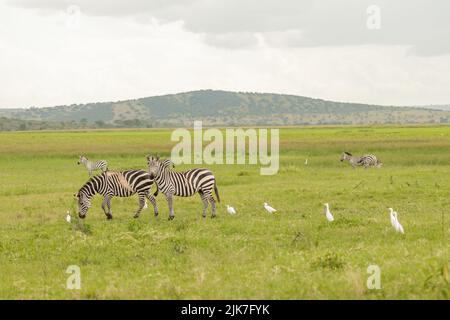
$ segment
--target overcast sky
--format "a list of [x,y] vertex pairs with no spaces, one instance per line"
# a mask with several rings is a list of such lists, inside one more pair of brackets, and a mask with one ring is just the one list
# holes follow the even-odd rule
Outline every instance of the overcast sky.
[[342,0],[126,0],[0,0],[0,108],[42,106],[105,101],[112,101],[202,89],[288,93],[331,100],[393,105],[450,104],[450,0]]

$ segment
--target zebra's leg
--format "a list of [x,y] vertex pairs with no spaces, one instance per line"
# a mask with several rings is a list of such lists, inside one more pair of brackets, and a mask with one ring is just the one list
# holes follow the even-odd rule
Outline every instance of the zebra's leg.
[[101,205],[103,210],[105,214],[106,216],[109,211],[108,209],[107,211],[107,197],[105,196],[103,200],[102,205]]
[[142,210],[145,204],[145,194],[141,193],[139,195],[138,193],[139,202],[139,206],[134,216],[134,218],[138,218],[139,217]]
[[174,218],[173,200],[173,194],[168,193],[170,194],[166,194],[166,198],[168,203],[169,209],[169,220],[173,220]]
[[203,210],[202,214],[203,218],[206,218],[206,213],[208,206],[208,200],[203,193],[204,192],[199,191],[200,196],[203,203]]
[[150,201],[153,206],[154,210],[154,214],[156,218],[157,217],[159,213],[158,210],[155,197],[149,193],[146,196],[149,201]]
[[212,195],[209,197],[209,201],[211,204],[211,218],[215,218],[216,216],[216,206],[214,197]]
[[102,207],[107,218],[109,220],[113,218],[111,211],[111,197],[109,196],[105,196],[102,205]]

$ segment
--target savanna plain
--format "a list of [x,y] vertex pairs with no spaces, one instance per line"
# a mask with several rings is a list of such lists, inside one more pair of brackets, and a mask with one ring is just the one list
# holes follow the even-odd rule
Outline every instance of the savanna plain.
[[[73,195],[89,179],[85,168],[77,165],[78,156],[83,153],[92,159],[107,159],[110,170],[146,169],[146,154],[157,154],[168,157],[175,143],[170,140],[172,129],[32,132],[1,132],[0,140],[0,299],[450,299],[450,126],[327,127],[280,128],[280,169],[277,175],[261,176],[258,165],[203,165],[215,173],[221,198],[216,219],[202,218],[200,196],[174,199],[175,219],[168,222],[168,206],[162,193],[157,198],[160,215],[155,218],[150,205],[137,220],[132,218],[137,206],[137,197],[112,199],[113,220],[107,221],[101,207],[101,196],[96,197],[85,220],[78,219],[76,202]],[[343,150],[357,154],[374,153],[384,162],[383,168],[355,169],[338,160]],[[82,287],[78,290],[66,289],[69,265],[80,266]],[[368,266],[379,266],[381,289],[367,288]],[[395,208],[406,234],[396,233],[390,223],[388,207]],[[330,224],[325,217],[323,205],[327,201],[336,220]],[[264,201],[276,208],[278,213],[269,214],[263,208]],[[236,207],[237,215],[228,215],[225,204]],[[197,165],[179,165],[174,170],[193,168]],[[66,223],[66,210],[71,211],[72,223]]]

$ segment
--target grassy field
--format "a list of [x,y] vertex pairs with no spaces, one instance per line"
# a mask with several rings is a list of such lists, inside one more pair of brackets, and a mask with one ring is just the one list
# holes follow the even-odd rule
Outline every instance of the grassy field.
[[[174,143],[170,141],[171,130],[0,133],[0,299],[68,299],[291,299],[450,299],[450,259],[450,126],[437,127],[319,128],[280,128],[280,172],[274,176],[259,176],[259,166],[231,165],[208,166],[215,172],[222,201],[216,219],[202,219],[200,197],[175,198],[175,220],[167,221],[168,211],[164,196],[157,197],[161,215],[156,219],[150,209],[144,211],[139,219],[132,219],[138,198],[112,199],[114,219],[107,222],[100,206],[101,198],[97,197],[85,221],[65,222],[66,210],[76,210],[73,195],[87,180],[88,176],[83,167],[76,165],[78,155],[84,153],[93,158],[107,159],[112,169],[146,168],[145,154],[157,152],[168,155]],[[373,152],[384,161],[384,169],[352,170],[348,164],[339,162],[340,153],[345,150],[359,154]],[[66,290],[67,268],[71,264],[81,268],[81,290]],[[381,290],[369,290],[366,286],[368,265],[378,265],[381,270]],[[405,235],[397,234],[390,225],[387,207],[395,207],[405,230]],[[323,202],[329,202],[336,221],[328,224],[323,211]],[[272,215],[264,211],[262,202],[268,202],[279,211]],[[225,204],[232,204],[239,211],[234,217],[226,213]],[[179,166],[178,170],[194,166]]]

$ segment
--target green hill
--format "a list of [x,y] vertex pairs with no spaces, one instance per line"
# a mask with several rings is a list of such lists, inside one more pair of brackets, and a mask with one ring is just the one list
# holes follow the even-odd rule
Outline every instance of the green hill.
[[76,122],[91,127],[157,127],[192,126],[193,120],[203,120],[204,124],[209,126],[250,125],[307,125],[330,124],[376,124],[399,123],[450,123],[450,111],[438,110],[413,107],[405,107],[385,106],[337,102],[292,95],[261,93],[233,92],[210,90],[197,91],[144,98],[133,100],[60,106],[41,108],[15,109],[0,109],[0,117],[13,118],[19,120],[30,120],[52,122],[65,122],[64,126],[70,127],[70,123]]

